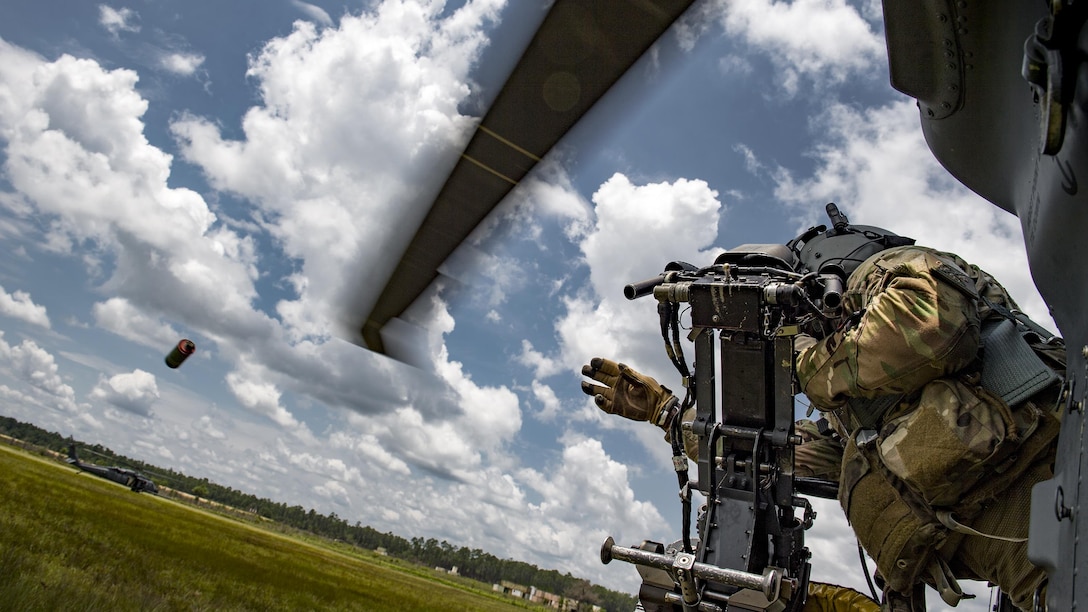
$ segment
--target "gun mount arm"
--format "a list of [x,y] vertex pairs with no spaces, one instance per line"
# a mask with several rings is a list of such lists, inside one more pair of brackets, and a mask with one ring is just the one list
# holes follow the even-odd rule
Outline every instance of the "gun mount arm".
[[686,553],[669,555],[615,545],[613,537],[608,537],[602,546],[601,557],[603,563],[607,564],[614,559],[667,571],[674,575],[686,572],[692,577],[761,592],[770,601],[776,601],[782,595],[788,596],[795,585],[793,580],[785,578],[781,570],[773,567],[766,568],[762,575],[743,571],[729,569],[694,561],[694,556]]

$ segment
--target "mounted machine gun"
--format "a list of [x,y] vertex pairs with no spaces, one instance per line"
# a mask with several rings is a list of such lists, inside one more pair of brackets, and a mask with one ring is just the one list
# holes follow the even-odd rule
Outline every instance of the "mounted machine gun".
[[[671,433],[684,510],[683,540],[669,547],[647,541],[634,548],[620,547],[609,537],[600,553],[605,564],[615,559],[636,564],[644,581],[638,597],[646,610],[802,610],[810,574],[810,553],[804,544],[804,531],[811,526],[816,515],[804,494],[835,498],[836,483],[794,477],[794,448],[801,440],[794,433],[794,340],[798,334],[835,316],[841,306],[842,281],[839,276],[797,273],[795,256],[785,245],[744,245],[721,255],[712,265],[701,269],[682,262],[671,262],[660,276],[625,287],[626,298],[633,299],[652,294],[657,300],[666,351],[682,376],[687,393]],[[679,316],[683,304],[690,308],[690,340],[694,342],[695,372],[687,368],[681,341]],[[697,479],[690,483],[682,441],[685,435],[698,438]],[[690,537],[690,503],[692,486],[706,498],[697,518],[698,539]]]

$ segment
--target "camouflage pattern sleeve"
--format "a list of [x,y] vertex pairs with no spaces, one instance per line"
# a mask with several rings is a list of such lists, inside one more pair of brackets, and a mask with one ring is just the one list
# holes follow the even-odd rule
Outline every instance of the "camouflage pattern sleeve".
[[882,251],[864,262],[849,278],[844,296],[844,312],[853,313],[834,333],[801,350],[796,361],[798,379],[802,391],[821,410],[831,410],[841,407],[851,397],[869,398],[915,391],[931,380],[954,372],[967,365],[976,357],[979,339],[979,317],[976,282],[958,264],[963,261],[928,248],[908,246]]
[[822,433],[816,423],[810,420],[805,419],[796,421],[794,431],[802,440],[801,444],[797,445],[794,450],[794,467],[796,476],[803,477],[816,478],[838,482],[840,476],[844,447],[841,441],[835,436]]

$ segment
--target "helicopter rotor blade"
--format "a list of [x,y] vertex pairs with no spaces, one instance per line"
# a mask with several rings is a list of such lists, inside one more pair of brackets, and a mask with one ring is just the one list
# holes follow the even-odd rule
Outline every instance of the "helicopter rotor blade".
[[469,142],[360,329],[366,346],[379,353],[387,352],[380,332],[390,320],[401,315],[437,277],[440,265],[592,106],[606,93],[694,1],[691,0],[556,0]]

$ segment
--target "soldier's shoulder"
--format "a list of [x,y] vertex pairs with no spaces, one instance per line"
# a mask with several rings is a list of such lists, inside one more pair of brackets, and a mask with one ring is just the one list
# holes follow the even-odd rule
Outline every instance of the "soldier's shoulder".
[[875,272],[883,273],[898,271],[904,274],[923,274],[935,268],[948,259],[945,254],[932,248],[916,245],[907,245],[883,250],[873,255],[859,265],[852,276],[861,279],[867,278]]

